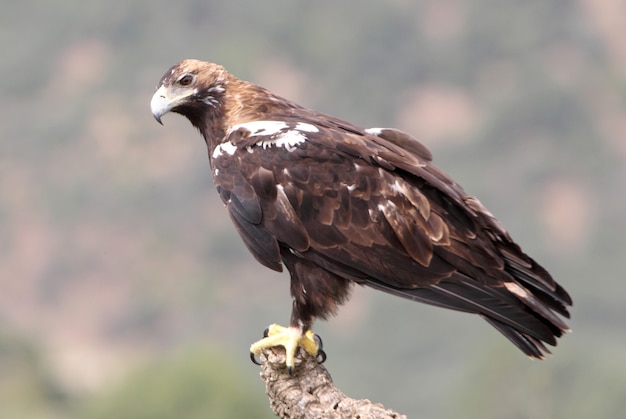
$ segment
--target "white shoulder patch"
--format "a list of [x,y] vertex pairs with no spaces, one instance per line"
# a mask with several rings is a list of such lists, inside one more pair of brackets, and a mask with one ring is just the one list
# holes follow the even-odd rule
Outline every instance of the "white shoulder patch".
[[[291,125],[283,121],[251,121],[249,122],[234,125],[229,132],[229,134],[239,129],[247,129],[250,133],[250,137],[262,137],[252,146],[248,146],[247,151],[253,153],[256,146],[265,149],[272,147],[281,147],[290,152],[295,150],[298,145],[307,141],[306,133],[312,133],[319,132],[319,129],[312,124],[301,122]],[[220,152],[224,151],[228,152],[228,150],[221,150]]]
[[237,149],[237,148],[234,144],[229,141],[217,145],[212,154],[212,158],[216,158],[224,154],[233,155]]
[[296,130],[290,130],[280,134],[273,139],[261,141],[256,144],[265,148],[273,146],[283,147],[290,152],[295,150],[296,146],[305,142],[306,138],[305,134],[300,131]]
[[297,122],[295,129],[300,131],[311,132],[319,132],[319,129],[315,126],[311,124],[299,122],[298,124]]
[[365,132],[372,135],[379,136],[381,133],[385,128],[381,128],[375,127],[376,128],[371,128],[365,129]]
[[248,122],[234,125],[229,132],[229,134],[241,128],[245,128],[249,131],[251,136],[262,135],[273,135],[278,133],[288,127],[286,123],[282,121],[252,121]]

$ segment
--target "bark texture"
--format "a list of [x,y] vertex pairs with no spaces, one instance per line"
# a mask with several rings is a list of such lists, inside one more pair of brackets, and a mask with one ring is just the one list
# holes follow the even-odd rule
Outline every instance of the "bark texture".
[[303,351],[298,352],[293,377],[289,374],[285,366],[285,356],[283,347],[277,347],[263,350],[260,356],[261,366],[260,376],[265,383],[272,410],[279,418],[300,419],[342,419],[346,418],[373,419],[406,419],[406,416],[386,408],[381,404],[372,402],[366,399],[353,399],[347,396],[334,386],[330,375],[324,366]]

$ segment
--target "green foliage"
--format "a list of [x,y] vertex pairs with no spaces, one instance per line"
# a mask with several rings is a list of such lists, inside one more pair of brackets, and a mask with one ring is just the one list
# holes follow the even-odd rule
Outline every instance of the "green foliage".
[[260,390],[261,386],[254,388],[246,382],[238,371],[238,366],[226,354],[198,349],[182,351],[174,356],[154,359],[150,364],[130,373],[127,378],[117,386],[97,396],[89,405],[83,417],[87,419],[172,419],[183,418],[188,419],[221,418],[257,418],[272,417],[267,401]]
[[30,342],[0,333],[0,417],[5,418],[51,419],[65,417],[71,412],[71,400],[61,384],[55,378],[53,374],[43,360],[39,350]]

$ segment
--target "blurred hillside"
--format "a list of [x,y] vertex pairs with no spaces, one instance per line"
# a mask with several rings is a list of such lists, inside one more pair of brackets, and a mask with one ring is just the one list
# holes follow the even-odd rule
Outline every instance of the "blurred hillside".
[[[566,336],[547,362],[531,362],[479,319],[407,302],[368,290],[355,289],[353,297],[334,320],[316,325],[329,355],[327,364],[338,386],[349,395],[379,401],[414,418],[559,418],[620,417],[626,406],[626,314],[623,260],[626,246],[626,7],[620,0],[537,1],[489,0],[408,0],[345,2],[248,1],[211,2],[203,0],[91,2],[26,0],[4,4],[0,20],[0,329],[0,418],[167,417],[271,417],[255,365],[248,365],[247,348],[270,322],[289,322],[288,279],[260,267],[244,249],[212,186],[202,137],[182,118],[168,114],[162,128],[150,117],[149,101],[159,77],[176,61],[191,57],[218,62],[234,73],[302,104],[367,127],[392,125],[417,135],[435,154],[435,162],[492,210],[529,254],[546,266],[574,297],[573,334]],[[240,400],[250,398],[254,414],[244,413]],[[226,400],[224,410],[209,410],[213,400]]]

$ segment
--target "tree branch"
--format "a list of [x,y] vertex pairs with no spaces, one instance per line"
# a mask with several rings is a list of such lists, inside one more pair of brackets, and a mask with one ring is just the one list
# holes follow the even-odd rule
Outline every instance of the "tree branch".
[[406,416],[386,408],[381,404],[375,404],[365,399],[358,400],[348,397],[333,385],[331,376],[323,365],[319,364],[313,357],[300,350],[296,357],[293,377],[288,373],[285,364],[285,354],[282,346],[263,350],[260,356],[261,368],[260,376],[266,385],[266,391],[270,400],[270,406],[275,414],[281,418],[298,419],[341,419],[345,418],[376,419],[406,419]]

